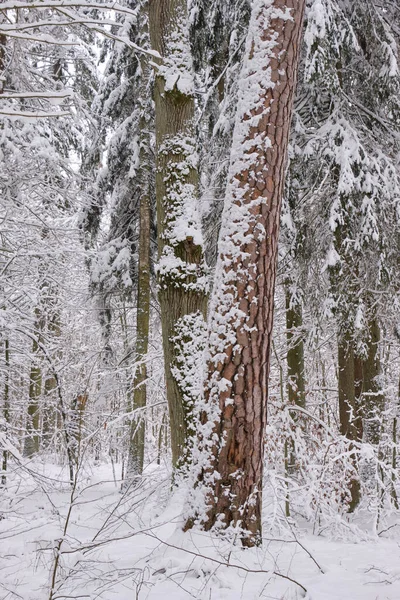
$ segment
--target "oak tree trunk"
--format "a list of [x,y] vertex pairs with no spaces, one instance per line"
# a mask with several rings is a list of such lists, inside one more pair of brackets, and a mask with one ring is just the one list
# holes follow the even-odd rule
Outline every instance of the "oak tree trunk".
[[149,23],[152,48],[162,57],[157,62],[154,91],[156,136],[156,193],[159,261],[158,269],[159,298],[161,314],[167,396],[169,408],[173,466],[180,466],[188,458],[187,451],[192,430],[192,412],[196,394],[192,390],[193,382],[188,381],[188,364],[192,359],[184,349],[186,338],[193,340],[192,349],[194,353],[201,353],[201,343],[198,351],[193,346],[205,317],[208,287],[208,282],[198,210],[198,176],[194,119],[195,115],[194,88],[188,31],[187,0],[149,0]]

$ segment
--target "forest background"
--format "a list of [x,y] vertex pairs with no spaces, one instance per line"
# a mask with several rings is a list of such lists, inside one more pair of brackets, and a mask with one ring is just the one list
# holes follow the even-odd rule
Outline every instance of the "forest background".
[[[1,455],[0,514],[1,598],[155,598],[168,592],[173,598],[399,598],[398,541],[398,415],[400,398],[399,313],[400,181],[399,177],[400,93],[399,53],[400,9],[397,0],[251,0],[136,0],[119,4],[74,0],[10,1],[0,3],[0,447]],[[342,560],[350,552],[353,564]]]

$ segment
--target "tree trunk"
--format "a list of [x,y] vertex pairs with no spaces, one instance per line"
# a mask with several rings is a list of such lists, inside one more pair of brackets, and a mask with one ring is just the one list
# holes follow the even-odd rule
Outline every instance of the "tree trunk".
[[392,472],[391,477],[392,485],[391,496],[396,509],[399,510],[399,502],[396,489],[397,477],[397,429],[399,412],[400,404],[400,380],[399,382],[397,401],[392,427]]
[[[5,56],[6,48],[6,42],[7,40],[5,35],[4,34],[0,34],[0,73],[2,73],[3,75],[4,69]],[[5,81],[2,79],[0,79],[0,93],[3,93]],[[0,15],[0,24],[3,23],[5,17],[2,15]]]
[[57,427],[57,416],[58,412],[56,406],[57,399],[56,394],[57,383],[53,375],[45,379],[44,388],[44,392],[45,410],[43,411],[42,432],[42,442],[43,448],[48,448],[53,440]]
[[[355,360],[353,344],[351,336],[347,331],[340,341],[338,347],[338,373],[339,403],[340,433],[352,441],[361,441],[360,434],[359,417],[357,417],[356,388],[356,364],[358,372],[359,366],[359,362]],[[350,495],[349,512],[353,512],[360,501],[360,484],[358,478],[353,478],[350,483],[349,490]],[[358,471],[358,465],[354,453],[352,459],[354,466]]]
[[354,419],[356,410],[355,399],[355,388],[354,353],[353,346],[350,335],[346,333],[339,342],[338,349],[338,378],[339,400],[339,411],[340,433],[351,440],[356,440],[356,429],[354,425]]
[[[219,247],[220,251],[211,307],[208,370],[208,382],[205,393],[207,406],[198,443],[209,449],[209,463],[202,466],[200,477],[203,481],[207,516],[203,528],[236,526],[243,543],[250,546],[260,541],[264,434],[265,430],[277,252],[281,200],[283,191],[294,88],[296,83],[304,5],[304,0],[254,0],[240,84],[239,99],[231,156],[230,179],[227,189]],[[194,522],[190,519],[187,528]]]
[[[54,373],[50,373],[46,378],[44,384],[44,401],[42,415],[42,446],[47,449],[52,441],[55,442],[55,434],[58,426],[57,422],[59,414],[57,398],[57,381]],[[50,317],[47,329],[49,339],[54,341],[54,338],[59,338],[61,334],[60,316],[57,309],[54,305],[54,300],[49,306]],[[50,357],[52,366],[56,357],[60,355],[60,349]]]
[[191,340],[191,353],[200,357],[203,341],[201,335],[196,349],[196,341],[205,316],[208,287],[207,271],[204,260],[203,243],[198,212],[198,177],[194,118],[195,114],[194,89],[187,25],[187,0],[149,0],[149,23],[152,48],[160,54],[155,76],[156,148],[157,152],[156,189],[159,257],[158,276],[167,395],[169,407],[173,466],[177,467],[185,461],[191,433],[193,404],[198,394],[193,388],[195,382],[187,380],[193,356],[188,356],[185,347],[185,339]]
[[[150,166],[149,161],[150,142],[148,130],[149,126],[146,117],[146,111],[148,104],[144,99],[149,96],[149,81],[150,77],[147,57],[142,57],[141,62],[142,78],[140,88],[140,96],[145,104],[141,107],[140,130],[140,164],[138,178],[142,185],[142,194],[140,198],[139,219],[139,250],[136,330],[136,369],[133,384],[133,410],[146,408],[146,382],[147,378],[146,357],[148,350],[150,311],[150,242],[151,220],[150,188],[149,173]],[[141,475],[143,470],[145,438],[145,416],[142,409],[131,422],[128,456],[127,477],[128,481],[136,475]],[[143,26],[147,29],[147,20]]]
[[31,458],[37,453],[39,452],[40,444],[40,423],[39,400],[41,395],[42,385],[42,373],[40,365],[38,363],[38,342],[34,339],[32,350],[32,364],[30,372],[29,393],[29,401],[27,414],[26,433],[24,447],[24,456]]
[[363,439],[363,407],[362,403],[363,391],[363,362],[362,358],[358,355],[354,353],[354,367],[355,389],[355,409],[354,424],[355,430],[356,440],[361,442]]
[[381,374],[381,368],[379,351],[380,335],[380,329],[376,316],[369,320],[369,336],[367,348],[367,353],[363,363],[363,392],[362,397],[364,429],[364,441],[373,445],[377,446],[380,441],[382,424],[381,422],[382,416],[385,406],[385,398],[381,391],[381,387],[379,379]]
[[[5,367],[4,386],[3,409],[3,415],[5,424],[4,429],[5,435],[7,436],[10,419],[9,377],[10,359],[9,342],[7,338],[4,343]],[[7,479],[8,457],[8,452],[5,448],[3,451],[2,469],[2,473],[1,482],[3,486],[6,485]]]
[[290,289],[286,289],[286,319],[287,341],[288,392],[289,405],[296,405],[305,408],[306,403],[305,392],[305,386],[304,345],[303,339],[299,331],[303,325],[301,305],[295,302],[290,293]]

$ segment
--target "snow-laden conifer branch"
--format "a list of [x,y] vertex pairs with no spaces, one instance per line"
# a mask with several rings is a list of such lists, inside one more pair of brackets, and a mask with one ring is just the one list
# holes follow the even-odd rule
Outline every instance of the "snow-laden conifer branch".
[[[80,8],[103,10],[108,10],[127,15],[129,17],[137,17],[137,11],[122,6],[116,3],[112,4],[99,4],[88,2],[59,2],[55,1],[36,4],[17,3],[7,3],[0,6],[0,11],[15,10],[19,8],[36,9],[38,10],[48,8],[69,18],[71,21],[61,21],[55,17],[48,21],[35,21],[28,23],[9,22],[0,24],[0,33],[13,38],[30,41],[34,41],[57,46],[74,46],[80,43],[78,39],[60,40],[49,34],[37,34],[21,33],[22,31],[33,28],[40,28],[48,26],[60,26],[67,27],[82,26],[101,35],[113,40],[124,44],[137,52],[146,54],[154,59],[160,59],[159,54],[149,49],[145,49],[135,43],[126,36],[120,36],[104,28],[109,24],[123,29],[123,24],[110,19],[99,20],[95,18],[91,19],[86,15],[82,16],[79,11]],[[76,9],[70,12],[69,8]]]

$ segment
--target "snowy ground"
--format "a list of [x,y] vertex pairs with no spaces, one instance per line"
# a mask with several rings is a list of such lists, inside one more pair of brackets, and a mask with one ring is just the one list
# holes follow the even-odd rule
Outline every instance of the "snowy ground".
[[[366,534],[363,541],[353,543],[312,535],[307,527],[297,527],[293,536],[268,536],[262,548],[245,550],[200,532],[181,533],[183,492],[171,493],[168,474],[162,468],[154,468],[137,491],[121,494],[109,466],[102,465],[82,474],[80,486],[72,495],[65,482],[65,472],[53,465],[30,464],[26,470],[19,468],[10,479],[7,490],[0,491],[0,600],[46,600],[68,598],[79,598],[111,600],[185,600],[191,597],[207,600],[299,599],[322,600],[400,600],[400,532],[396,524],[382,537]],[[55,582],[53,597],[49,592],[53,578]]]

